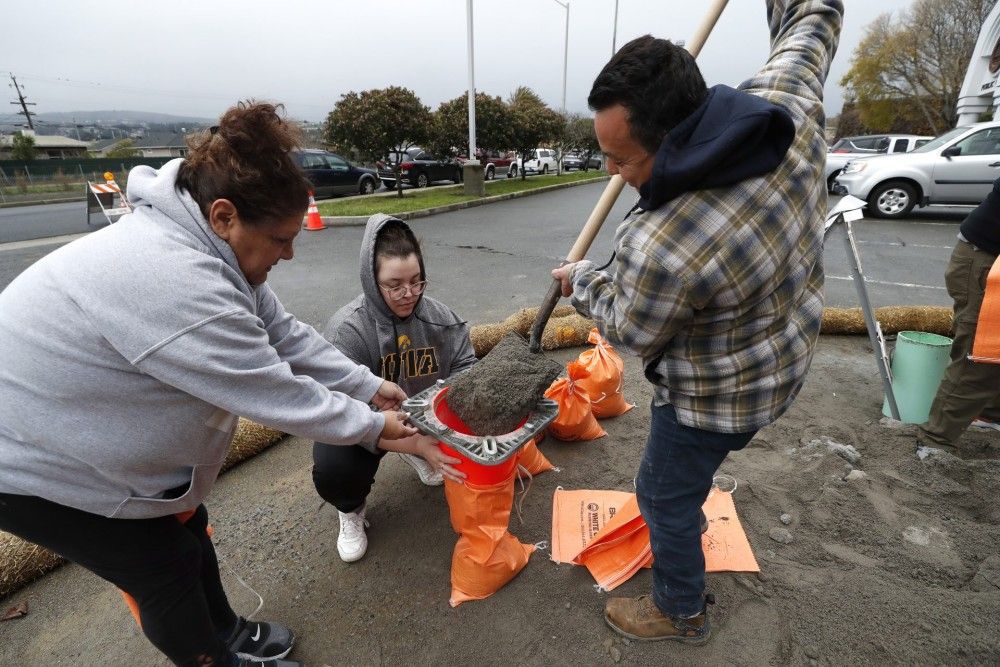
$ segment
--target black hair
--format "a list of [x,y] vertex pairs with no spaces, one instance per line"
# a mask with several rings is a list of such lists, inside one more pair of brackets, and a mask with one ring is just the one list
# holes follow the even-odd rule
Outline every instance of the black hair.
[[626,109],[631,137],[649,153],[656,153],[666,134],[701,105],[707,96],[706,84],[692,56],[683,48],[667,40],[646,35],[628,42],[614,55],[596,78],[588,98],[588,104],[595,111],[602,111],[618,104]]

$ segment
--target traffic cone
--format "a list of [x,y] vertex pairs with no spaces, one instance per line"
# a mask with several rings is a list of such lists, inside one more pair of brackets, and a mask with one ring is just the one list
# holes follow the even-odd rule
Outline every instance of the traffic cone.
[[325,228],[321,218],[312,192],[309,193],[309,205],[307,211],[305,230],[312,231],[321,230]]

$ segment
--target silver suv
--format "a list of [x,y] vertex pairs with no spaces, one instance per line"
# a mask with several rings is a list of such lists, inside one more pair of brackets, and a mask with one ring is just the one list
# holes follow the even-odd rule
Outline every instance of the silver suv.
[[837,194],[850,194],[868,202],[868,211],[878,218],[900,218],[906,216],[914,207],[934,204],[977,205],[983,201],[1000,174],[1000,120],[958,127],[907,153],[858,158],[850,160],[836,179],[833,190]]
[[934,137],[905,134],[885,134],[881,135],[868,135],[842,138],[830,146],[826,157],[825,174],[828,191],[833,192],[834,181],[846,164],[853,159],[881,154],[905,153],[928,143]]

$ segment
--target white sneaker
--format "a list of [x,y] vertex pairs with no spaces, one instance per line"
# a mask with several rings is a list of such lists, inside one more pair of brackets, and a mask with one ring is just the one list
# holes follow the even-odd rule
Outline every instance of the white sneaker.
[[338,512],[340,521],[340,529],[337,544],[338,553],[344,562],[354,562],[360,560],[366,553],[368,542],[365,530],[370,524],[365,518],[366,504],[357,510],[349,513]]
[[439,471],[435,470],[426,460],[419,456],[410,454],[400,453],[400,457],[416,470],[422,483],[429,486],[441,486],[444,482],[443,474]]
[[1000,423],[994,422],[982,418],[978,418],[972,421],[970,425],[975,428],[984,429],[991,429],[996,431],[1000,431]]

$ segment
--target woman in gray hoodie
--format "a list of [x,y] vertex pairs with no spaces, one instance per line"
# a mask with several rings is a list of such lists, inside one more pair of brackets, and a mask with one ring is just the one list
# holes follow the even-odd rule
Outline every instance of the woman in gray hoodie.
[[[424,294],[428,284],[421,247],[409,226],[395,218],[379,213],[368,220],[360,254],[361,294],[333,315],[323,334],[349,358],[387,380],[393,380],[411,396],[454,373],[471,367],[476,361],[467,324],[446,305]],[[441,485],[444,475],[461,483],[465,475],[451,466],[461,462],[441,452],[434,437],[416,435],[409,438],[334,448],[320,442],[315,443],[313,477],[318,493],[338,510],[340,525],[337,546],[341,559],[350,563],[363,557],[367,548],[366,500],[385,452],[398,452],[418,473],[423,484]]]
[[283,665],[295,636],[279,624],[248,621],[235,615],[222,588],[203,503],[219,472],[240,415],[285,432],[337,445],[387,441],[416,434],[396,409],[405,395],[397,385],[354,363],[311,328],[287,313],[265,281],[270,267],[293,256],[292,243],[301,227],[310,185],[289,156],[298,136],[270,104],[248,103],[229,109],[214,129],[193,141],[188,158],[171,161],[159,170],[137,166],[130,175],[127,192],[135,211],[108,227],[54,251],[24,271],[0,295],[0,528],[58,553],[119,587],[137,601],[143,633],[177,665],[232,665],[251,659]]

